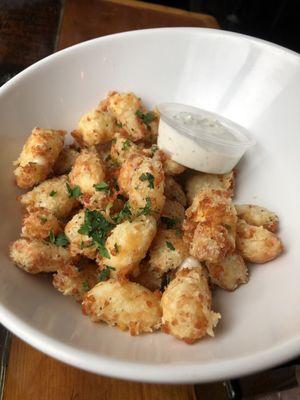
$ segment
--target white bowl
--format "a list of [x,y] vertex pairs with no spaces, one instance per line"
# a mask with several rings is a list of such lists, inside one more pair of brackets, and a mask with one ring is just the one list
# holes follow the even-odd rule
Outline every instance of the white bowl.
[[[241,376],[285,361],[300,354],[300,245],[300,188],[299,165],[300,131],[300,58],[297,54],[270,43],[237,34],[209,29],[172,28],[128,32],[92,40],[57,53],[37,63],[21,73],[0,89],[0,161],[1,219],[0,236],[0,320],[10,330],[36,348],[67,363],[96,373],[129,379],[153,382],[201,382]],[[217,291],[215,295],[214,308],[223,314],[214,339],[207,338],[193,345],[187,345],[161,333],[133,337],[102,324],[95,324],[81,314],[80,308],[73,299],[60,295],[46,278],[28,275],[12,265],[8,257],[8,244],[19,236],[20,210],[15,198],[18,192],[13,185],[12,162],[17,156],[25,138],[34,126],[68,129],[73,129],[80,115],[94,106],[111,89],[137,92],[149,106],[168,101],[190,104],[218,113],[242,125],[253,134],[258,144],[240,163],[237,186],[237,202],[256,203],[268,207],[280,215],[280,234],[286,246],[286,252],[276,260],[264,265],[251,266],[251,281],[233,293]]]

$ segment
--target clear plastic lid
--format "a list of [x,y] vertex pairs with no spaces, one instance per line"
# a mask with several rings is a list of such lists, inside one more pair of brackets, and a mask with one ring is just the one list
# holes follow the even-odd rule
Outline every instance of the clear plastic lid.
[[255,144],[255,140],[251,137],[246,129],[234,122],[217,114],[191,106],[175,103],[165,103],[159,105],[160,119],[158,130],[158,146],[169,155],[171,159],[189,168],[204,172],[219,174],[226,173],[233,169],[248,148]]
[[196,141],[200,140],[209,143],[217,144],[225,146],[237,148],[237,147],[246,149],[256,144],[256,142],[249,134],[245,128],[230,120],[218,114],[202,109],[191,106],[178,103],[163,103],[157,107],[163,119],[171,126],[178,131],[179,131]]

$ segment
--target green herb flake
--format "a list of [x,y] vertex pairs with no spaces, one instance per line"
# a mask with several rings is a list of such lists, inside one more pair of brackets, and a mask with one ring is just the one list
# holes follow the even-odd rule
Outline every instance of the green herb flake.
[[47,222],[47,218],[42,216],[40,218],[41,223],[44,224]]
[[158,149],[158,146],[155,144],[153,144],[150,149],[150,150],[152,154],[153,156]]
[[55,236],[52,229],[51,229],[49,233],[49,240],[51,244],[55,244]]
[[54,197],[56,196],[57,192],[57,191],[52,190],[49,194],[49,196]]
[[67,237],[64,233],[59,233],[55,239],[55,245],[63,247],[66,247],[69,243],[69,241]]
[[105,269],[104,267],[100,272],[98,276],[98,278],[100,282],[108,280],[110,277],[110,272],[111,270],[115,270],[115,268],[113,267],[111,267],[107,265],[105,265]]
[[123,144],[122,149],[123,151],[127,151],[131,146],[132,145],[130,140],[126,139]]
[[153,122],[156,118],[155,114],[152,112],[144,113],[140,110],[138,110],[136,111],[136,115],[149,129],[150,127],[150,123]]
[[70,198],[78,198],[82,194],[79,186],[77,186],[77,185],[72,188],[71,187],[68,182],[67,184],[66,182],[67,193],[68,191],[69,197]]
[[117,255],[119,252],[119,246],[116,242],[114,245],[114,249]]
[[149,197],[146,198],[146,203],[145,207],[141,209],[139,215],[150,215],[152,211],[151,206],[151,201]]
[[105,246],[105,242],[108,235],[113,228],[114,228],[115,224],[110,223],[102,214],[102,213],[96,210],[92,210],[86,209],[85,214],[84,222],[79,229],[78,233],[82,234],[87,235],[93,240],[92,242],[97,248],[101,256],[106,258],[110,258],[109,253]]
[[95,184],[93,185],[97,192],[98,191],[102,191],[109,192],[110,189],[108,184],[105,182],[101,182],[97,184]]
[[171,242],[167,241],[166,240],[166,245],[168,248],[169,249],[172,251],[175,251],[175,247],[174,246]]
[[151,173],[147,172],[145,173],[144,173],[139,177],[140,181],[144,181],[142,182],[148,181],[148,186],[150,189],[154,189],[154,179],[155,179],[153,175]]
[[83,281],[82,286],[82,290],[86,292],[90,290],[90,289],[89,285],[87,281]]
[[48,239],[49,240],[51,244],[53,244],[57,246],[65,247],[69,244],[69,240],[68,239],[64,233],[59,233],[55,238],[55,236],[52,229],[51,228]]
[[165,224],[167,229],[171,229],[175,227],[178,223],[180,221],[176,218],[172,218],[165,216],[161,216],[161,222]]
[[126,219],[130,219],[132,215],[132,211],[131,213],[129,202],[127,201],[124,205],[123,209],[118,214],[113,217],[113,221],[117,224],[118,224],[124,220]]
[[122,128],[123,126],[124,125],[120,122],[117,122],[116,125],[118,128]]

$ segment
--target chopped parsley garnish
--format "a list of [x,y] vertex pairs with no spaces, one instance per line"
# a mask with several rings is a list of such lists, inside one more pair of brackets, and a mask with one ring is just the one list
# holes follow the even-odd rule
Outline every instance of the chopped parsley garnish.
[[109,192],[109,185],[105,182],[99,182],[101,183],[95,184],[93,185],[97,192],[98,191],[104,191]]
[[141,209],[139,215],[150,215],[152,211],[151,208],[151,201],[149,197],[146,198],[146,203],[145,207]]
[[116,242],[114,245],[114,249],[117,255],[119,252],[119,246]]
[[118,128],[122,128],[123,126],[124,125],[120,122],[117,122],[116,125]]
[[86,292],[90,290],[90,289],[89,285],[87,281],[84,281],[82,284],[82,289]]
[[105,268],[100,271],[98,278],[100,282],[108,280],[110,277],[110,272],[111,270],[115,270],[115,268],[113,267],[111,267],[107,265],[105,265]]
[[132,211],[131,213],[129,202],[127,201],[124,205],[123,209],[117,214],[114,216],[112,218],[115,223],[118,224],[124,220],[126,219],[130,219],[131,215],[132,217]]
[[101,256],[106,258],[110,258],[109,253],[105,246],[105,241],[108,235],[115,225],[109,222],[102,214],[102,213],[96,210],[92,210],[86,209],[85,214],[84,222],[78,231],[78,233],[86,235],[93,239],[93,243],[97,248]]
[[51,228],[49,235],[49,240],[51,244],[55,244],[55,236],[52,229]]
[[44,224],[47,222],[47,218],[42,216],[40,218],[41,223]]
[[48,240],[49,238],[50,243],[55,245],[58,246],[65,247],[69,244],[69,240],[68,239],[64,233],[59,233],[55,238],[55,236],[52,229],[51,228],[49,235]]
[[144,173],[139,177],[140,181],[144,181],[142,182],[148,181],[148,186],[150,189],[154,189],[154,179],[155,179],[153,175],[151,173],[147,172],[145,173]]
[[58,192],[53,190],[48,194],[52,197],[54,197],[57,193]]
[[142,122],[146,125],[149,130],[150,128],[150,123],[153,122],[156,118],[155,114],[152,112],[144,113],[140,110],[137,110],[136,112],[136,116],[141,119]]
[[122,149],[123,151],[127,151],[131,146],[131,144],[130,140],[126,139],[123,144]]
[[166,240],[166,245],[168,248],[169,249],[173,251],[175,251],[175,247],[174,246],[171,242],[167,241]]
[[60,233],[56,236],[55,243],[57,246],[66,247],[69,243],[69,241],[67,237],[64,233]]
[[77,185],[72,188],[71,187],[68,182],[67,184],[66,182],[66,186],[69,196],[69,198],[76,198],[80,196],[82,194],[79,186],[77,186]]
[[180,221],[176,218],[172,218],[165,216],[161,216],[161,221],[165,224],[167,229],[171,229],[175,227],[178,223]]
[[150,150],[152,154],[153,156],[158,149],[158,146],[155,144],[153,144],[150,149]]

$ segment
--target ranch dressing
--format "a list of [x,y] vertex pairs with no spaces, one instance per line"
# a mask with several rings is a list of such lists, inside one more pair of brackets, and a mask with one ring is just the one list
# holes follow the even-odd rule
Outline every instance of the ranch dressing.
[[171,159],[189,168],[203,172],[219,174],[226,173],[232,170],[244,153],[246,148],[254,144],[254,141],[247,137],[244,128],[239,126],[233,122],[209,112],[194,107],[173,103],[166,103],[158,107],[161,114],[159,125],[158,138],[158,147],[170,155]]

